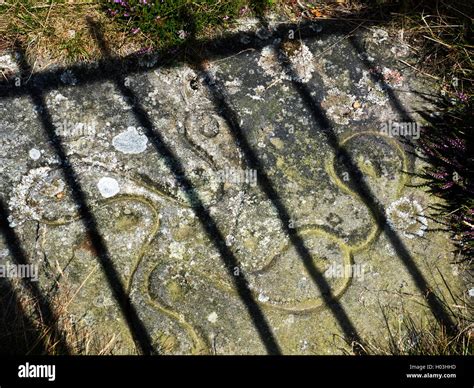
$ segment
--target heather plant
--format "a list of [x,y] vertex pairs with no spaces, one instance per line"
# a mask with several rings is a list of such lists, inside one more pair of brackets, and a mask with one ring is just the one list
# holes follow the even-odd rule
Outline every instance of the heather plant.
[[427,187],[430,192],[442,199],[438,205],[434,206],[431,216],[450,229],[459,251],[466,259],[474,257],[474,145],[472,127],[473,119],[472,108],[473,98],[472,33],[473,29],[472,2],[468,0],[455,0],[448,2],[436,0],[403,0],[402,2],[386,1],[387,5],[401,7],[392,20],[393,27],[397,29],[403,27],[404,38],[417,49],[418,55],[410,65],[421,74],[437,81],[440,87],[442,100],[436,108],[436,112],[426,112],[422,115],[427,123],[421,130],[420,137],[416,144],[418,153],[427,163],[421,176],[423,180],[422,185]]
[[428,164],[424,169],[422,176],[433,194],[444,200],[435,206],[434,213],[440,221],[450,225],[454,239],[461,253],[467,258],[474,258],[474,135],[472,131],[472,100],[461,99],[453,105],[452,99],[444,103],[440,110],[441,114],[424,114],[425,118],[430,123],[422,129],[418,149]]

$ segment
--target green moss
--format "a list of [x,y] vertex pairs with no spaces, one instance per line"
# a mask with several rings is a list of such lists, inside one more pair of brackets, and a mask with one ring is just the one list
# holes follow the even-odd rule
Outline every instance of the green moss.
[[138,226],[140,221],[140,217],[136,214],[131,213],[133,214],[121,214],[117,219],[114,226],[117,231],[119,232],[123,232],[128,231],[132,228],[134,228]]

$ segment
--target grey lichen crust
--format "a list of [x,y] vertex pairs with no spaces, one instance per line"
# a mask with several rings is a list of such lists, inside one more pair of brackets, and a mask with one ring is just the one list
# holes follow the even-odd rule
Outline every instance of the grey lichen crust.
[[[122,283],[159,354],[260,354],[266,351],[246,307],[240,299],[232,276],[245,276],[254,299],[263,312],[284,354],[335,354],[348,349],[343,332],[326,299],[302,261],[301,253],[287,232],[294,229],[312,258],[312,265],[325,278],[334,300],[348,315],[361,336],[387,341],[387,324],[397,328],[400,315],[408,312],[427,322],[433,319],[430,309],[384,230],[378,226],[365,200],[358,195],[357,183],[339,156],[341,148],[349,154],[378,205],[385,209],[389,228],[396,232],[434,291],[445,296],[447,282],[453,292],[464,292],[449,263],[453,260],[448,234],[434,230],[425,210],[434,200],[421,190],[408,187],[409,177],[404,171],[418,171],[420,162],[411,160],[401,140],[379,131],[386,121],[400,121],[400,114],[390,102],[387,85],[395,91],[403,106],[410,112],[425,107],[417,92],[428,92],[431,87],[397,61],[410,54],[408,47],[390,38],[385,30],[377,28],[359,34],[367,52],[362,58],[344,37],[338,34],[291,42],[268,39],[268,46],[209,62],[208,77],[187,66],[160,68],[127,76],[125,81],[149,116],[158,137],[152,140],[135,115],[132,105],[111,81],[83,85],[66,82],[64,87],[46,94],[46,104],[56,128],[62,128],[61,139]],[[73,290],[67,311],[81,327],[92,328],[99,343],[107,343],[113,338],[112,354],[136,353],[131,334],[120,311],[57,156],[48,141],[40,121],[41,113],[26,96],[0,100],[2,119],[0,126],[0,190],[11,214],[10,223],[20,237],[30,261],[40,266],[40,284],[45,293],[56,280]],[[257,172],[245,161],[249,151],[236,137],[207,87],[212,78],[238,119],[237,123],[260,167]],[[331,123],[340,150],[336,149],[296,88],[303,83]],[[156,140],[162,141],[181,165],[194,192],[184,189],[181,178],[174,175],[169,158],[159,153]],[[225,240],[217,243],[197,209],[202,204]],[[217,247],[223,242],[239,262],[229,272]],[[264,174],[278,198],[268,198],[259,174]],[[281,67],[281,55],[286,56],[293,69],[293,75]],[[282,224],[281,209],[291,217]],[[383,82],[373,77],[374,71],[383,74]],[[76,79],[68,73],[65,80]]]

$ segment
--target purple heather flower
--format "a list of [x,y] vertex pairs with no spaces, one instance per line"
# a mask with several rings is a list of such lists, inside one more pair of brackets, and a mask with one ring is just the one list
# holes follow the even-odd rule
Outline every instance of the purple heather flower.
[[452,139],[448,139],[449,144],[455,148],[459,149],[463,151],[465,150],[465,146],[464,142],[460,139],[459,138],[456,138]]
[[445,190],[451,188],[453,185],[454,187],[454,182],[450,181],[452,182],[449,182],[442,186],[441,189]]
[[134,54],[138,55],[143,55],[151,52],[152,51],[152,47],[145,47],[139,50]]
[[468,99],[467,95],[465,93],[461,92],[458,93],[458,97],[462,102],[466,102]]
[[137,34],[140,30],[139,26],[138,28],[134,28],[131,30],[132,34]]
[[431,175],[435,178],[441,180],[445,179],[448,175],[448,173],[446,172],[443,172],[439,173],[430,173],[430,175]]
[[248,11],[249,10],[247,6],[244,7],[239,10],[239,15],[241,16],[245,15]]

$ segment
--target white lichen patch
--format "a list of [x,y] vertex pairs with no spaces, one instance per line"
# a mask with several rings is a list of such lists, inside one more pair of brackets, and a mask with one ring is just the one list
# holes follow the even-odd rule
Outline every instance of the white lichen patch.
[[177,242],[174,241],[170,243],[169,250],[169,256],[171,259],[182,260],[183,260],[186,254],[186,249],[184,244]]
[[208,321],[214,324],[216,323],[218,318],[218,314],[214,311],[215,312],[210,313],[207,318]]
[[294,67],[294,69],[298,78],[298,81],[303,82],[308,82],[312,78],[312,74],[315,70],[312,62],[314,58],[313,55],[309,49],[305,44],[301,44],[299,48],[289,57]]
[[263,293],[259,293],[258,297],[258,301],[262,303],[265,303],[269,301],[270,299],[267,295]]
[[427,220],[424,215],[422,206],[415,200],[405,197],[403,197],[390,204],[386,211],[389,226],[402,232],[403,236],[412,239],[416,237],[422,237],[424,234],[428,226]]
[[120,188],[119,184],[116,179],[108,177],[104,177],[99,180],[99,181],[97,185],[98,189],[103,198],[108,198],[112,197],[116,195],[120,192]]
[[68,104],[69,100],[69,99],[59,92],[58,91],[54,91],[50,93],[50,97],[49,102],[53,102],[56,105],[61,105],[62,103],[66,103],[66,108],[69,108],[70,104]]
[[400,58],[404,58],[408,57],[411,53],[412,52],[409,46],[409,45],[406,44],[402,42],[400,43],[395,43],[395,44],[390,50],[390,51],[395,57]]
[[380,106],[386,106],[389,101],[387,95],[383,89],[382,85],[378,82],[376,83],[372,80],[368,71],[363,69],[362,75],[358,82],[357,81],[356,86],[360,91],[363,99],[369,103]]
[[22,178],[20,185],[16,187],[14,194],[10,200],[9,205],[10,211],[11,213],[9,221],[11,226],[14,227],[22,224],[26,219],[31,219],[39,221],[41,219],[36,210],[27,204],[27,198],[31,187],[36,181],[46,177],[50,169],[47,167],[43,167],[32,170]]
[[334,122],[341,125],[345,125],[349,124],[350,120],[360,120],[364,115],[364,110],[362,104],[357,100],[355,96],[342,91],[335,87],[328,90],[326,95],[321,105],[325,108],[328,115]]
[[16,73],[19,71],[18,67],[15,61],[12,56],[13,55],[7,54],[5,55],[1,55],[0,58],[0,73],[2,73],[5,75]]
[[257,63],[264,71],[268,75],[273,78],[275,78],[279,81],[284,80],[292,80],[300,82],[308,82],[312,77],[315,68],[313,63],[314,57],[308,47],[303,43],[301,43],[298,48],[294,50],[290,53],[286,53],[291,63],[294,74],[289,74],[283,69],[278,56],[280,55],[274,46],[267,46],[262,49],[260,58]]
[[14,193],[9,202],[10,214],[10,222],[12,226],[21,225],[24,221],[29,220],[41,221],[45,218],[52,218],[52,214],[62,211],[62,206],[70,207],[68,203],[62,200],[66,189],[66,185],[59,171],[53,170],[49,167],[41,167],[39,168],[30,170],[22,179],[19,185],[15,188]]
[[277,61],[277,54],[273,46],[267,46],[262,49],[261,55],[258,61],[258,65],[265,71],[265,73],[272,77],[278,77],[280,70],[279,72]]
[[225,84],[226,89],[229,94],[232,95],[236,94],[240,89],[242,85],[242,81],[238,78],[236,78],[231,81],[226,81]]
[[36,161],[37,160],[41,157],[41,151],[35,148],[32,148],[29,152],[29,156],[31,159]]
[[388,40],[389,36],[387,31],[383,29],[379,28],[377,28],[373,30],[372,37],[378,45],[379,44]]
[[[260,22],[259,18],[253,17],[245,17],[237,19],[235,25],[229,26],[229,31],[236,32],[253,32],[259,26]],[[247,11],[248,13],[248,8]]]
[[126,131],[114,137],[112,143],[115,149],[123,153],[128,154],[138,154],[143,152],[146,150],[148,141],[147,137],[134,127],[128,127]]
[[120,108],[121,109],[125,111],[128,111],[132,109],[128,99],[124,95],[116,93],[112,93],[112,98],[114,102],[114,104],[116,103]]

